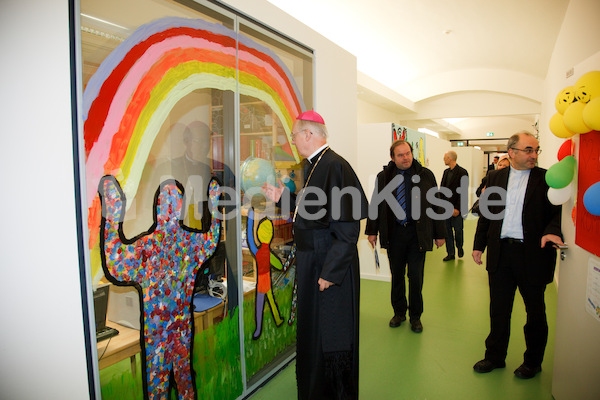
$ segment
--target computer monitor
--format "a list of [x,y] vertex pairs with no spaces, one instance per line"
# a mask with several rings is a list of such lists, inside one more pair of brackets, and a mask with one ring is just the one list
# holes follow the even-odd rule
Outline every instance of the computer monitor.
[[209,287],[209,278],[215,281],[220,281],[225,275],[225,268],[227,260],[226,254],[225,241],[218,242],[218,244],[214,254],[206,261],[202,264],[197,274],[195,282],[195,292],[206,292]]
[[108,306],[109,290],[109,284],[105,284],[98,286],[94,293],[94,305],[95,317],[96,331],[100,330],[106,326],[106,318]]

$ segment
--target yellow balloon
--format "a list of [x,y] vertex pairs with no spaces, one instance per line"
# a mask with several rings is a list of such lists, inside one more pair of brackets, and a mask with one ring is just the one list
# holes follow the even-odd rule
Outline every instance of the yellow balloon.
[[549,126],[552,133],[556,136],[560,138],[569,138],[576,134],[568,130],[565,125],[563,121],[563,116],[559,113],[555,113],[551,118],[549,122]]
[[575,97],[575,91],[573,86],[569,86],[561,90],[558,94],[555,100],[555,108],[560,114],[564,114],[567,107],[574,101]]
[[581,134],[589,132],[591,129],[584,123],[583,116],[583,110],[587,104],[580,102],[575,102],[568,107],[564,113],[564,123],[567,129],[573,132]]
[[594,99],[587,103],[584,109],[582,114],[583,118],[585,124],[595,131],[600,131],[600,97]]
[[575,90],[575,96],[579,102],[587,103],[595,98],[600,97],[600,71],[590,71],[579,78],[574,86]]

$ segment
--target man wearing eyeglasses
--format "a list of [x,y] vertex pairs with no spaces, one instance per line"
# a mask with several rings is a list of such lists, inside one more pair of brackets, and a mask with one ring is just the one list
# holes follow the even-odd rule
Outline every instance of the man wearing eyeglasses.
[[[299,400],[325,399],[358,399],[359,311],[359,293],[360,279],[357,243],[360,232],[360,220],[366,218],[368,203],[359,180],[349,163],[329,147],[327,128],[321,115],[311,110],[301,113],[292,126],[292,143],[305,160],[304,190],[294,196],[282,183],[277,187],[267,184],[262,187],[265,195],[279,206],[286,202],[289,209],[295,205],[293,224],[296,251],[297,313],[296,372]],[[339,195],[342,190],[347,194]]]
[[561,207],[551,204],[547,196],[548,186],[545,180],[546,170],[536,166],[538,156],[541,151],[538,140],[529,132],[523,131],[512,136],[507,143],[508,154],[511,160],[511,167],[489,172],[486,192],[490,191],[488,200],[480,202],[481,216],[478,221],[472,255],[475,262],[481,266],[483,251],[487,248],[486,268],[489,276],[491,330],[485,342],[486,347],[485,358],[474,365],[474,370],[482,374],[505,366],[510,330],[511,315],[516,289],[521,293],[527,312],[527,321],[524,328],[526,347],[523,363],[513,373],[518,377],[524,379],[532,378],[540,371],[548,336],[548,327],[545,310],[544,292],[547,284],[552,282],[556,263],[556,247],[563,244],[561,229]]

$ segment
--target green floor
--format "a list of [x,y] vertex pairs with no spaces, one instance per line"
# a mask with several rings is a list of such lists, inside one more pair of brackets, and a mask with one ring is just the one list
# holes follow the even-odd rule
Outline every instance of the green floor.
[[[407,323],[398,328],[389,328],[388,323],[393,313],[389,301],[390,283],[368,280],[361,280],[360,361],[360,399],[419,399],[466,400],[475,399],[552,400],[551,389],[556,301],[556,288],[554,284],[547,286],[546,301],[550,333],[542,373],[530,380],[520,380],[512,373],[521,363],[525,348],[523,330],[526,316],[521,298],[517,293],[512,320],[512,332],[505,369],[499,369],[487,374],[476,374],[471,367],[484,356],[484,343],[489,327],[488,307],[489,295],[485,268],[474,263],[470,255],[476,219],[465,220],[465,255],[462,259],[444,263],[442,259],[446,254],[444,247],[428,253],[425,270],[424,295],[423,334],[414,334]],[[296,399],[295,363],[293,362],[252,396],[252,400]]]

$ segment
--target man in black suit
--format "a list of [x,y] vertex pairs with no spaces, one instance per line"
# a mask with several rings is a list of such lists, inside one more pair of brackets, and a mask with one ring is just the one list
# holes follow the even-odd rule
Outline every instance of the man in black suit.
[[493,157],[493,161],[488,167],[488,172],[498,169],[499,156],[497,155]]
[[456,251],[460,259],[464,254],[463,246],[464,244],[464,222],[460,211],[462,202],[465,202],[465,206],[468,211],[467,202],[469,184],[468,179],[468,172],[457,163],[457,154],[453,151],[448,151],[444,156],[444,164],[449,167],[444,171],[440,187],[449,189],[450,193],[448,199],[453,206],[453,211],[452,216],[445,221],[447,233],[446,238],[446,245],[447,255],[442,261],[450,261],[455,259]]
[[[432,205],[427,194],[432,190],[437,191],[437,184],[433,173],[414,159],[412,146],[406,140],[398,140],[393,142],[390,148],[390,161],[377,176],[377,185],[371,201],[371,207],[377,207],[377,215],[368,217],[365,232],[371,245],[375,248],[378,233],[381,247],[387,249],[392,279],[391,290],[391,301],[395,316],[389,322],[390,327],[399,327],[406,319],[407,310],[410,318],[411,331],[422,333],[423,327],[420,319],[423,311],[423,299],[422,292],[426,251],[432,251],[434,241],[438,248],[444,244],[446,231],[443,220],[430,216],[426,210],[430,208],[439,214],[440,210]],[[391,187],[394,197],[391,202],[383,201],[378,204],[375,200],[378,195],[387,191]],[[406,274],[409,282],[408,301],[406,294]],[[398,214],[392,207],[397,208]]]
[[491,331],[485,342],[486,346],[485,358],[474,365],[474,371],[481,373],[489,372],[496,368],[504,368],[510,333],[510,323],[515,291],[519,289],[527,311],[527,321],[524,328],[526,345],[523,364],[514,371],[517,377],[527,379],[534,377],[540,371],[548,336],[548,327],[545,310],[544,292],[547,284],[552,282],[556,260],[556,245],[563,244],[561,230],[561,207],[553,205],[548,200],[547,193],[549,188],[545,180],[545,170],[536,166],[538,155],[541,151],[538,140],[531,133],[523,131],[511,136],[507,145],[512,167],[490,172],[486,190],[480,202],[481,215],[478,221],[473,248],[473,259],[477,264],[482,265],[482,253],[487,248],[487,267],[489,278]]

